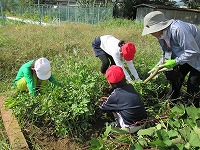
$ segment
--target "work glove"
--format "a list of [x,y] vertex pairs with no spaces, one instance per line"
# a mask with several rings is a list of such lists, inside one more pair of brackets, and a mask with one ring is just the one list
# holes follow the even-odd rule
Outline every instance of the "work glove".
[[143,81],[139,78],[138,78],[134,80],[134,83],[141,83]]
[[161,67],[166,67],[164,68],[170,69],[174,67],[175,65],[176,67],[176,60],[174,59],[170,60],[165,60],[163,64],[162,63]]

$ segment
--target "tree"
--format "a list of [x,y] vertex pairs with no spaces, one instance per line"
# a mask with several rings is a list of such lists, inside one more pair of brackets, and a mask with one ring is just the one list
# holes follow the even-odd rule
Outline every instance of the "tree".
[[129,19],[135,19],[136,17],[136,6],[142,4],[151,4],[158,5],[173,6],[175,5],[175,1],[167,0],[117,0],[115,1],[114,10],[114,17],[121,17]]
[[195,9],[200,9],[200,1],[198,0],[182,0],[182,3],[183,1],[186,5],[187,3],[188,8]]

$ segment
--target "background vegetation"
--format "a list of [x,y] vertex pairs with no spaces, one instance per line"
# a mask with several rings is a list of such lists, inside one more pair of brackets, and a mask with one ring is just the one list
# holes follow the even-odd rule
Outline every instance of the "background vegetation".
[[[166,6],[171,7],[171,6],[175,7],[179,7],[176,0],[150,0],[152,1],[146,0],[76,0],[76,3],[80,6],[88,7],[101,6],[113,6],[113,16],[117,18],[123,18],[132,19],[132,20],[136,18],[136,6],[142,4],[149,4]],[[22,6],[25,5],[30,5],[34,4],[39,5],[44,4],[57,5],[57,0],[17,0],[19,1],[11,0],[2,0],[0,4],[1,7],[2,5],[3,11],[7,11],[11,13],[12,13],[13,8],[18,5]],[[180,2],[184,2],[184,4],[188,7],[186,8],[195,9],[200,9],[200,4],[199,0],[183,0]],[[90,19],[92,17],[91,15]]]

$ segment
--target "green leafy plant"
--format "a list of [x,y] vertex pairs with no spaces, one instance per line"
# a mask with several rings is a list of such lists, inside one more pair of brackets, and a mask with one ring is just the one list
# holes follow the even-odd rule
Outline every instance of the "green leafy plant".
[[[113,148],[116,147],[116,143],[119,143],[120,147],[128,147],[132,149],[140,149],[147,148],[170,149],[175,149],[179,150],[190,149],[199,149],[200,147],[200,142],[199,144],[200,138],[200,112],[199,108],[191,107],[185,107],[182,105],[172,107],[168,115],[168,119],[161,119],[157,121],[159,122],[155,122],[155,126],[152,126],[148,128],[139,130],[136,134],[130,135],[129,133],[122,131],[119,129],[113,129],[109,130],[109,134],[106,134],[107,137],[113,137],[110,139],[111,143],[108,142],[108,138],[99,139],[93,140],[99,146],[99,145],[103,145],[102,149],[104,148],[105,149],[108,145]],[[94,147],[94,143],[92,143],[91,147]],[[117,133],[118,134],[113,134],[113,133]],[[104,144],[99,144],[99,143],[103,143]]]
[[[54,87],[50,85],[40,90],[40,94],[35,98],[26,93],[17,93],[17,96],[10,96],[6,101],[6,106],[13,109],[15,114],[19,120],[28,120],[37,125],[54,127],[54,129],[58,134],[65,135],[72,132],[78,135],[78,133],[82,132],[88,128],[95,112],[96,106],[97,101],[101,94],[101,90],[100,89],[104,86],[106,82],[101,82],[104,81],[101,76],[89,68],[83,63],[79,63],[79,65],[70,65],[66,71],[62,81],[62,87]],[[95,83],[98,82],[98,84]]]

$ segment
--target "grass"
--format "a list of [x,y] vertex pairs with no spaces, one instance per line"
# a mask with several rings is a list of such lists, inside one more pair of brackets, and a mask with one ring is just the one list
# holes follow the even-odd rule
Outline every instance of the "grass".
[[35,25],[7,26],[0,28],[0,50],[1,54],[0,59],[1,72],[0,77],[1,88],[0,89],[2,91],[7,91],[11,86],[17,72],[21,64],[31,59],[35,59],[41,57],[48,57],[52,61],[53,69],[58,70],[63,69],[56,67],[55,69],[53,59],[54,61],[55,56],[60,55],[64,56],[70,54],[74,49],[78,49],[78,53],[77,61],[83,60],[93,69],[97,71],[99,70],[99,60],[95,58],[92,49],[91,44],[94,38],[101,35],[108,34],[113,35],[119,39],[121,39],[135,43],[137,49],[137,53],[135,57],[134,63],[137,68],[142,70],[139,73],[142,78],[146,77],[148,75],[142,71],[147,70],[151,68],[156,62],[160,56],[159,47],[155,38],[150,38],[149,36],[141,37],[142,25],[134,22],[121,19],[117,20],[110,20],[103,23],[97,25],[93,25],[72,23],[63,24],[59,26],[39,26]]
[[3,121],[0,115],[0,149],[3,150],[11,150],[11,148],[8,141],[8,137],[7,137],[5,129],[3,123]]

